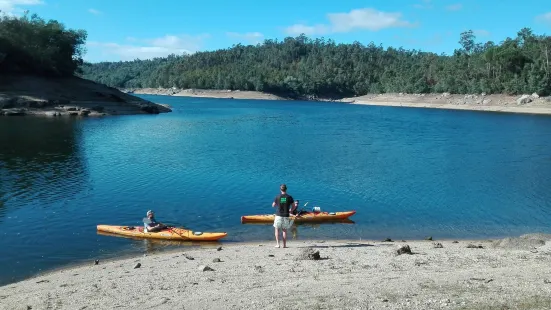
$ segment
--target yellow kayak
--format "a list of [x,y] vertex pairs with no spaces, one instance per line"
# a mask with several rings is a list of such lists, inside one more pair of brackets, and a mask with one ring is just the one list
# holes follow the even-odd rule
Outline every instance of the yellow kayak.
[[[319,222],[343,220],[348,218],[356,213],[356,211],[345,211],[343,212],[304,212],[297,216],[291,215],[290,218],[296,223]],[[265,215],[249,215],[241,217],[241,223],[261,223],[272,222],[276,219],[274,214],[267,214]]]
[[130,226],[99,225],[98,225],[97,226],[97,231],[127,236],[143,238],[172,240],[195,241],[215,241],[223,238],[227,236],[227,232],[196,232],[181,228],[169,227],[161,231],[155,232],[144,232],[143,226],[138,227]]

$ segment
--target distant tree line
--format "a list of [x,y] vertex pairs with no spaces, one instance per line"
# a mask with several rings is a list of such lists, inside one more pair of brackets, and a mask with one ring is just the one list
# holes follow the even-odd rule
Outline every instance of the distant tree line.
[[288,37],[282,41],[268,40],[255,46],[235,45],[231,48],[179,56],[122,62],[85,63],[83,67],[84,77],[113,87],[128,88],[163,87],[246,90],[261,91],[298,97],[324,97],[329,98],[355,96],[371,93],[401,92],[406,93],[501,93],[513,94],[534,93],[546,95],[551,93],[550,59],[551,55],[551,37],[544,35],[535,35],[528,27],[520,30],[515,38],[508,38],[498,44],[493,42],[477,43],[473,30],[461,33],[459,42],[461,47],[449,55],[390,47],[385,49],[372,43],[365,46],[357,42],[350,44],[336,44],[333,40],[311,39],[303,35],[294,38]]
[[165,58],[124,62],[83,63],[84,44],[88,34],[83,30],[66,29],[64,25],[54,20],[46,21],[36,15],[25,14],[20,17],[0,15],[0,74],[31,74],[47,76],[71,76],[75,74],[113,87],[128,88],[163,87],[246,90],[261,91],[293,97],[314,97],[335,98],[387,92],[420,93],[442,92],[457,93],[505,93],[510,94],[535,93],[548,96],[551,92],[551,67],[549,61],[551,54],[551,36],[535,35],[530,28],[522,28],[514,38],[507,38],[498,44],[492,42],[478,43],[472,30],[461,33],[459,42],[461,46],[451,56],[400,48],[384,48],[371,43],[366,46],[358,42],[350,44],[337,44],[332,40],[308,38],[304,35],[286,38],[282,41],[268,40],[255,46],[234,45],[230,48],[187,55],[171,55]]
[[83,63],[82,57],[84,52],[83,46],[88,34],[83,30],[76,30],[66,29],[64,25],[54,20],[46,21],[34,14],[29,17],[27,12],[23,16],[19,17],[10,16],[5,14],[0,15],[0,74],[29,74],[45,76],[73,76]]

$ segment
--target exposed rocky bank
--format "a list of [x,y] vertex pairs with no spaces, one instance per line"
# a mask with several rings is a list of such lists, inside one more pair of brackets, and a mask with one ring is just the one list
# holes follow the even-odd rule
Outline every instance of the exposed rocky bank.
[[444,93],[442,94],[390,94],[368,95],[341,99],[340,101],[354,104],[409,107],[437,108],[442,109],[467,110],[498,112],[523,113],[534,114],[551,114],[551,97],[541,97],[537,94],[517,96],[498,94],[471,94],[465,95]]
[[[362,96],[338,99],[319,98],[312,96],[301,100],[340,102],[354,104],[388,106],[433,108],[463,110],[521,113],[538,114],[551,114],[551,97],[541,97],[537,94],[527,94],[519,96],[500,94],[452,94],[448,93],[418,94],[389,93],[385,94],[370,94]],[[229,99],[283,100],[291,100],[291,99],[264,92],[231,90],[186,89],[170,88],[142,88],[140,89],[123,89],[122,91],[127,93],[195,97]]]
[[122,92],[114,88],[76,77],[64,78],[48,78],[32,76],[0,76],[0,115],[9,116],[31,115],[60,116],[95,116],[141,114],[154,114],[172,112],[168,107],[145,100]]

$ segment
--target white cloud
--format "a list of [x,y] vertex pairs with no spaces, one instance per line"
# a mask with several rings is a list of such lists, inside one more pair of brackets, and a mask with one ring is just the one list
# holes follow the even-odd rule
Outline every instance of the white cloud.
[[431,5],[431,0],[423,0],[422,3],[414,4],[413,7],[417,9],[432,9],[433,7],[432,3]]
[[551,24],[551,12],[550,12],[543,14],[536,17],[536,20],[540,22],[545,23]]
[[473,33],[477,36],[483,37],[487,37],[491,35],[491,33],[487,30],[481,29],[477,29],[479,30],[473,30]]
[[97,15],[103,14],[104,13],[96,9],[92,8],[91,8],[87,10],[89,11],[88,12],[92,14]]
[[15,12],[19,12],[22,10],[19,6],[30,6],[39,5],[45,3],[41,0],[0,0],[0,10],[2,13],[11,14]]
[[226,35],[231,38],[234,38],[240,41],[244,41],[250,44],[255,44],[263,42],[264,36],[262,33],[258,32],[241,33],[231,32],[227,32]]
[[446,8],[446,10],[451,11],[458,11],[462,9],[463,7],[464,6],[460,3],[456,4],[448,5]]
[[378,31],[382,29],[396,27],[411,27],[415,25],[402,19],[402,14],[398,12],[384,12],[369,8],[351,10],[349,13],[332,13],[326,14],[330,24],[320,24],[312,26],[301,24],[295,24],[285,29],[288,34],[295,35],[303,33],[309,35],[317,34],[338,33],[350,32],[356,30],[363,30]]
[[201,47],[204,40],[210,36],[207,34],[197,36],[185,35],[166,35],[162,37],[150,39],[139,39],[132,37],[128,37],[129,44],[122,44],[116,43],[91,41],[87,43],[87,48],[99,49],[102,59],[130,60],[139,59],[149,59],[157,57],[165,57],[171,54],[181,55],[185,53],[190,54],[198,51]]

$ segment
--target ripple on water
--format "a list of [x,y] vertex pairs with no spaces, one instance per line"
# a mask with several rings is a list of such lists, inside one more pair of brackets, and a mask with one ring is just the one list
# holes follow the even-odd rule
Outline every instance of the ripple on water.
[[123,253],[138,253],[168,248],[175,245],[97,235],[96,224],[140,225],[147,209],[154,209],[161,221],[202,231],[228,231],[227,242],[250,240],[272,240],[273,228],[269,225],[241,225],[240,215],[272,213],[271,203],[281,182],[287,183],[290,193],[308,209],[319,205],[325,211],[357,209],[353,224],[301,225],[291,234],[298,239],[369,239],[446,238],[483,238],[549,230],[551,219],[551,160],[548,149],[551,138],[551,119],[547,117],[361,106],[328,103],[198,99],[177,97],[144,97],[173,106],[175,111],[169,114],[58,121],[26,119],[24,123],[5,119],[0,122],[0,171],[0,222],[10,224],[0,241],[4,254],[0,259],[0,283],[13,280],[15,276],[27,276],[41,269],[48,269],[92,257],[114,257]]

